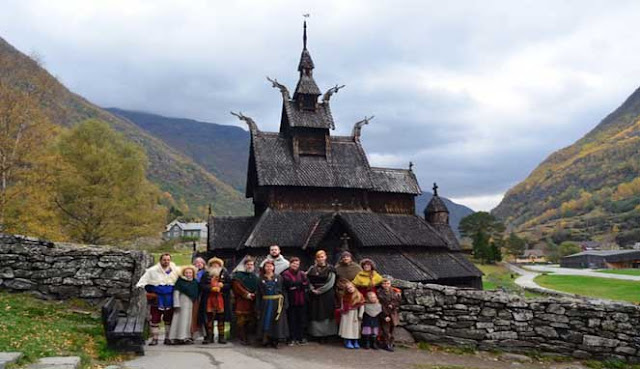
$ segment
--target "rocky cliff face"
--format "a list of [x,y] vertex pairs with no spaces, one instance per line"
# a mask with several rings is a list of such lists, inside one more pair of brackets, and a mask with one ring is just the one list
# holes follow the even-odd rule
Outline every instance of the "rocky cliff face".
[[563,231],[565,238],[577,240],[602,237],[615,237],[619,243],[629,243],[640,235],[633,236],[640,222],[640,89],[638,89],[617,109],[600,122],[593,130],[572,145],[552,154],[544,161],[522,182],[508,191],[503,200],[492,213],[522,232],[541,237]]

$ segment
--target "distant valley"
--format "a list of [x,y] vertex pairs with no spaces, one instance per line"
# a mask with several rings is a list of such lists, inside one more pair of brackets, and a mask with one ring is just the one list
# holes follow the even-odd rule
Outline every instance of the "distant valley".
[[575,143],[552,154],[537,167],[525,180],[509,190],[502,201],[492,212],[520,233],[534,239],[552,238],[556,243],[565,240],[587,240],[592,239],[605,242],[613,242],[627,246],[640,241],[640,89],[638,89],[619,107],[605,118],[587,134]]

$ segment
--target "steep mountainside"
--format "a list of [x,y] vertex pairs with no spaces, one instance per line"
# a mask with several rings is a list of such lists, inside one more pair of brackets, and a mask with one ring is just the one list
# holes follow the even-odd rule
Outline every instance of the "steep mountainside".
[[166,117],[154,114],[130,111],[114,108],[108,108],[107,110],[116,115],[127,119],[154,136],[162,140],[169,145],[187,156],[213,174],[240,191],[244,191],[248,159],[249,137],[248,132],[238,127],[204,122],[188,119]]
[[[450,213],[450,225],[455,233],[459,238],[459,233],[458,228],[460,221],[465,217],[475,212],[466,206],[456,203],[446,198],[441,197],[448,209]],[[420,196],[416,197],[416,213],[420,216],[424,216],[424,211],[427,205],[431,199],[433,195],[431,192],[423,192]]]
[[144,131],[126,119],[116,116],[94,105],[83,98],[71,92],[34,61],[14,48],[0,37],[0,78],[20,89],[36,88],[46,91],[41,100],[41,107],[51,121],[59,125],[68,127],[87,119],[94,118],[103,120],[111,124],[111,126],[139,144],[145,149],[150,162],[148,173],[149,179],[159,185],[162,190],[171,194],[176,201],[184,201],[192,210],[203,209],[208,203],[213,203],[213,210],[218,214],[238,215],[250,213],[250,204],[240,192],[159,139]]
[[503,200],[492,212],[521,232],[537,238],[553,235],[556,241],[566,239],[582,240],[592,238],[611,241],[615,238],[619,243],[628,244],[640,240],[640,136],[640,89],[638,89],[617,109],[600,122],[593,130],[572,145],[552,154],[533,171],[527,179],[508,191]]

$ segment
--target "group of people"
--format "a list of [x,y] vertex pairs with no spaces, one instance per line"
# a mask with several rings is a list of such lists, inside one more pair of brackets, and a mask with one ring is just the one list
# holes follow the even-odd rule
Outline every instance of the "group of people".
[[168,253],[161,255],[159,263],[146,270],[137,285],[145,289],[150,307],[150,346],[159,344],[160,322],[165,324],[164,344],[192,344],[196,338],[203,336],[203,344],[214,343],[214,321],[217,329],[218,343],[226,344],[224,326],[235,316],[235,334],[241,344],[249,344],[255,333],[263,346],[278,347],[279,342],[286,340],[290,346],[307,344],[306,334],[322,344],[337,333],[344,341],[344,346],[349,349],[382,349],[394,351],[394,328],[398,323],[398,312],[401,300],[400,292],[391,286],[391,280],[380,275],[373,261],[366,258],[357,263],[349,252],[344,251],[335,267],[328,262],[327,253],[322,250],[316,252],[314,264],[305,272],[301,270],[301,261],[298,257],[284,258],[278,245],[272,245],[267,256],[256,271],[255,259],[247,255],[230,275],[220,258],[214,257],[206,261],[197,257],[191,265],[176,267]]

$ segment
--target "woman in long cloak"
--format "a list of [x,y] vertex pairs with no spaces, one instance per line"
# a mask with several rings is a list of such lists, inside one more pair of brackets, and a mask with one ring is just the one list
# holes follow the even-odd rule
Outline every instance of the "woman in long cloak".
[[275,274],[275,265],[271,260],[267,260],[263,265],[262,270],[262,275],[258,284],[256,295],[257,307],[259,315],[258,330],[259,336],[262,336],[262,342],[263,346],[271,345],[277,349],[279,341],[286,339],[289,331],[287,321],[286,311],[287,307],[287,300],[283,288],[283,281],[281,276]]
[[309,331],[310,336],[317,338],[319,342],[325,342],[328,336],[332,336],[337,334],[337,326],[335,320],[335,311],[336,307],[334,289],[336,278],[334,268],[327,263],[327,256],[325,251],[320,250],[316,253],[315,264],[308,270],[307,274],[310,284],[309,309],[310,316]]

